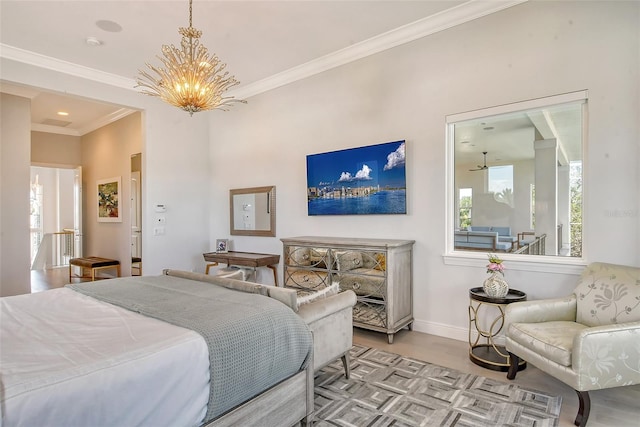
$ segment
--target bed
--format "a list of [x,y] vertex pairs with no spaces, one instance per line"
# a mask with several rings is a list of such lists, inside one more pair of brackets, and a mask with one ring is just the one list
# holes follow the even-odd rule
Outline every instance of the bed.
[[43,292],[0,299],[0,426],[197,426],[266,425],[289,426],[299,422],[310,425],[313,411],[313,343],[308,327],[292,309],[273,298],[260,286],[243,289],[239,281],[220,279],[216,285],[193,279],[191,273],[167,271],[163,275],[125,278],[78,284]]

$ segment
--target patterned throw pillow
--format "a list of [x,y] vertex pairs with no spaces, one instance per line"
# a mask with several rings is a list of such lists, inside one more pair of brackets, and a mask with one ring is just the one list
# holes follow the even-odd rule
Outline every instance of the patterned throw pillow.
[[640,321],[640,268],[627,266],[603,263],[591,263],[583,272],[579,283],[574,292],[577,298],[577,306],[576,321],[587,326],[595,326]]

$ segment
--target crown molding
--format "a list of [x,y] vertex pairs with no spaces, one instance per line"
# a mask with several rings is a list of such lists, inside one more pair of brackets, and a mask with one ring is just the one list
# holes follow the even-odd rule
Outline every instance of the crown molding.
[[31,131],[56,134],[81,137],[83,135],[79,131],[74,129],[70,129],[58,126],[47,125],[36,123],[31,123]]
[[136,110],[126,108],[122,108],[110,114],[104,116],[99,119],[92,122],[89,125],[79,129],[80,137],[86,134],[109,124],[121,119],[135,112]]
[[[337,51],[266,78],[229,91],[228,95],[240,99],[245,99],[320,73],[377,53],[503,10],[522,3],[529,0],[471,0],[455,7],[405,25]],[[75,64],[0,43],[0,57],[83,78],[130,90],[135,90],[136,81],[132,79]]]
[[136,83],[135,80],[76,64],[48,56],[0,43],[0,57],[50,70],[102,83],[121,88],[133,90]]
[[70,129],[62,127],[35,123],[31,123],[31,131],[41,132],[80,137],[95,130],[114,122],[135,112],[136,110],[126,108],[122,108],[112,113],[104,116],[84,127],[79,129]]
[[253,83],[248,84],[229,91],[228,94],[238,99],[244,99],[317,74],[386,50],[465,23],[500,11],[525,2],[529,0],[501,0],[497,1],[481,0],[471,0],[457,6],[386,32],[350,46]]

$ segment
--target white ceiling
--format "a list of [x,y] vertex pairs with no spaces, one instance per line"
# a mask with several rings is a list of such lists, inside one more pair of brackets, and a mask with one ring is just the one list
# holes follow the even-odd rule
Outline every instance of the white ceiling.
[[[238,97],[246,97],[324,70],[520,3],[525,0],[491,0],[336,1],[324,0],[317,1],[291,0],[287,1],[195,0],[193,6],[193,26],[203,31],[201,42],[228,64],[227,69],[242,83],[233,90]],[[178,27],[188,27],[188,1],[119,0],[49,1],[1,0],[0,5],[0,55],[6,58],[62,70],[71,67],[90,78],[111,82],[132,89],[138,72],[147,61],[157,65],[162,44],[179,44]],[[12,85],[3,81],[1,91],[32,98],[32,120],[35,130],[81,135],[128,113],[119,106],[107,105]],[[102,42],[99,47],[86,44],[87,37],[94,37]],[[70,122],[64,126],[45,125],[54,119]],[[63,109],[71,113],[66,117],[57,116],[56,112]]]
[[[203,31],[201,42],[228,64],[227,70],[241,82],[230,95],[244,98],[486,15],[520,3],[527,0],[350,0],[225,1],[193,0],[193,26]],[[178,27],[188,27],[188,0],[141,0],[135,1],[113,0],[54,1],[2,0],[0,4],[0,56],[64,72],[72,69],[74,74],[133,90],[139,69],[145,69],[145,61],[160,66],[158,58],[163,44],[179,45]],[[488,151],[487,162],[505,162],[534,156],[531,141],[534,128],[545,137],[559,136],[566,148],[568,159],[580,158],[580,134],[570,134],[571,129],[581,129],[575,114],[547,116],[545,120],[521,114],[469,123],[464,132],[456,132],[455,154],[457,162],[473,165],[482,164],[482,151]],[[16,85],[2,80],[0,69],[0,91],[30,98],[32,102],[32,130],[81,136],[131,113],[127,108]],[[89,36],[101,41],[100,46],[91,46],[86,41]],[[65,118],[56,114],[61,110],[70,113]],[[550,132],[548,122],[554,125],[554,132]],[[494,126],[494,130],[486,132],[486,126]],[[527,139],[527,145],[516,142]]]

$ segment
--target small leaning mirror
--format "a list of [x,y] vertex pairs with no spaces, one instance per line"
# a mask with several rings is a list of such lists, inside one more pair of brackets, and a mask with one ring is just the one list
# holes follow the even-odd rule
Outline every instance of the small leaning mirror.
[[261,236],[275,236],[275,186],[265,186],[230,190],[230,235],[236,235]]

